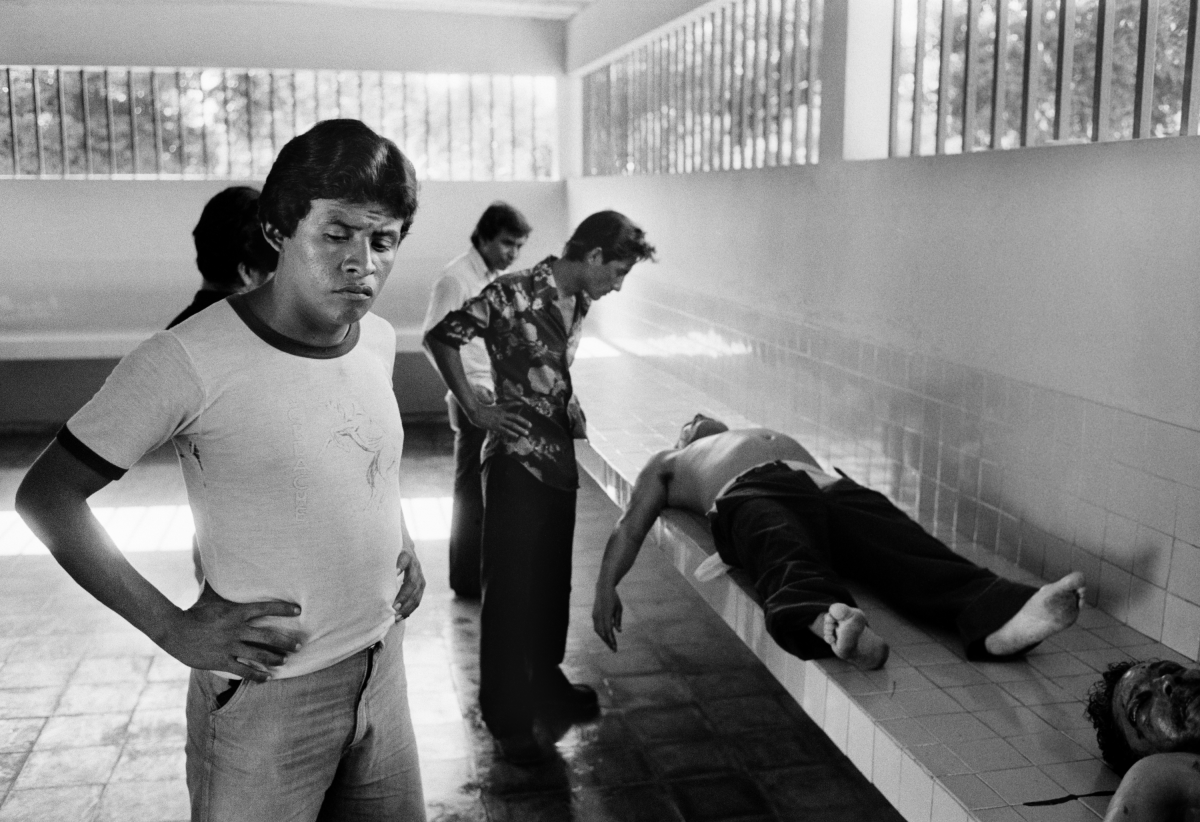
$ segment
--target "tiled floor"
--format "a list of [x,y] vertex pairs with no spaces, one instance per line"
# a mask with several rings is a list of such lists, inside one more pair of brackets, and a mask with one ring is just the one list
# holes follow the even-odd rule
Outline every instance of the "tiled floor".
[[[892,644],[893,654],[885,669],[865,675],[836,660],[803,663],[783,653],[765,634],[760,610],[734,574],[701,584],[691,573],[713,548],[700,518],[669,510],[657,535],[663,552],[786,687],[789,693],[910,822],[1053,820],[1057,822],[1097,822],[1107,808],[1108,796],[1072,798],[1115,789],[1118,779],[1099,759],[1094,734],[1083,714],[1083,698],[1109,662],[1131,658],[1184,658],[1099,610],[1086,609],[1074,627],[1040,645],[1024,662],[968,663],[955,636],[899,618],[870,593],[854,590],[875,629]],[[614,499],[625,500],[631,482],[649,455],[672,444],[680,424],[701,410],[738,427],[752,423],[698,391],[638,359],[627,357],[585,358],[573,367],[574,381],[589,415],[590,443],[580,452],[583,462]],[[1038,579],[992,553],[967,549],[971,559],[1009,577],[1040,585]],[[854,461],[839,458],[836,463],[854,475]],[[852,454],[852,443],[831,445]],[[1060,799],[1053,805],[1028,804]]]
[[[602,547],[618,511],[590,481],[582,490],[576,539],[576,573],[567,673],[598,688],[605,709],[602,720],[570,730],[557,743],[558,756],[540,769],[519,769],[496,760],[476,710],[477,606],[454,599],[446,585],[445,504],[452,469],[444,436],[411,431],[402,486],[429,582],[424,603],[410,621],[405,649],[430,819],[446,822],[568,820],[669,820],[899,820],[895,812],[658,551],[647,551],[621,588],[627,614],[619,654],[609,652],[590,630],[591,590]],[[187,671],[82,592],[8,517],[16,484],[39,447],[33,440],[0,440],[0,820],[159,822],[188,818],[183,775],[183,703]],[[166,511],[185,502],[173,456],[158,454],[97,495],[95,506],[115,509],[110,527],[141,548],[129,557],[175,601],[184,604],[196,595],[189,557]]]

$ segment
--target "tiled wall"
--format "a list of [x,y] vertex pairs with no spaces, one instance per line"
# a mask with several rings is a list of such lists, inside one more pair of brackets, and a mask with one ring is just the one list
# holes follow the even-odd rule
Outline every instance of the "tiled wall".
[[645,282],[595,308],[591,328],[624,352],[642,356],[762,424],[793,434],[819,455],[857,479],[885,492],[948,544],[961,548],[973,542],[1049,580],[1076,569],[1086,573],[1089,601],[1130,626],[1195,660],[1200,653],[1200,433],[915,351],[902,350],[703,294],[659,291]]

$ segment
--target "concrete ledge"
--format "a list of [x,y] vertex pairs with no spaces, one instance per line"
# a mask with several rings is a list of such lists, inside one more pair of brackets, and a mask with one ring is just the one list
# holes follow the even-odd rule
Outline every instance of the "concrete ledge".
[[[715,550],[704,519],[684,511],[667,510],[646,539],[669,557],[676,568],[756,655],[816,723],[909,822],[1045,820],[1061,822],[1102,819],[1108,797],[1073,798],[1047,807],[1025,804],[1115,789],[1119,780],[1100,760],[1093,733],[1082,712],[1085,693],[1109,662],[1130,658],[1183,658],[1099,610],[1085,610],[1075,627],[1043,643],[1024,661],[1012,663],[970,663],[963,656],[956,637],[900,617],[868,592],[853,588],[873,627],[892,645],[892,658],[882,671],[863,673],[838,660],[803,661],[783,651],[768,635],[753,589],[735,573],[700,583],[694,569]],[[749,424],[742,416],[640,359],[627,357],[577,361],[573,368],[574,383],[588,414],[591,440],[577,444],[578,461],[618,505],[625,506],[638,471],[652,453],[670,446],[679,425],[701,410],[738,427]],[[965,556],[1008,577],[1039,584],[1040,580],[977,547]]]
[[[87,332],[0,332],[0,362],[102,359],[119,360],[154,333],[154,329],[112,332],[101,331]],[[417,327],[397,327],[397,352],[423,352],[421,330]]]

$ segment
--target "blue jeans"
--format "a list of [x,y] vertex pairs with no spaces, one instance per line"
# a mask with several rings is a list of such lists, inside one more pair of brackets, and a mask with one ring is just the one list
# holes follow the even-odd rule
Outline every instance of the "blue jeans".
[[398,623],[381,642],[323,670],[297,677],[264,682],[230,681],[211,672],[192,670],[187,700],[186,768],[193,822],[350,822],[403,822],[426,819],[416,745],[409,712],[402,652],[403,623]]

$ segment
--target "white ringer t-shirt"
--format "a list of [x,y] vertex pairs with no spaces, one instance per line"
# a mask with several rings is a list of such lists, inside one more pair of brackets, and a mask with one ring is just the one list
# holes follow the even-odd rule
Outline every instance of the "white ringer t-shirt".
[[277,672],[278,678],[297,676],[330,666],[380,640],[394,622],[393,601],[398,589],[396,562],[402,545],[399,473],[404,434],[391,380],[396,334],[388,321],[368,313],[336,347],[316,348],[285,338],[266,326],[236,297],[214,305],[168,331],[159,332],[123,359],[93,399],[70,419],[58,438],[65,448],[103,475],[115,480],[144,455],[170,439],[181,461],[207,581],[218,595],[237,602],[280,600],[300,604],[301,616],[263,620],[302,633],[304,644]]

